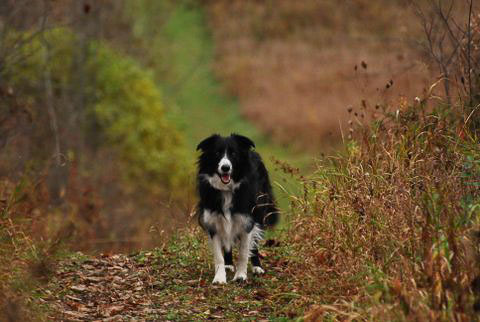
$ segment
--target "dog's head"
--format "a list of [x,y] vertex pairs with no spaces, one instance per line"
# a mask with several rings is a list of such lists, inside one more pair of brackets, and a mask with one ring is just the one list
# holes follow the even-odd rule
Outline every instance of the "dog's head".
[[205,176],[213,187],[220,190],[232,190],[236,183],[239,183],[241,179],[250,166],[249,159],[249,152],[252,147],[255,147],[254,143],[248,138],[244,136],[233,134],[227,137],[223,137],[217,134],[215,134],[201,141],[196,148],[202,152],[199,158],[198,164],[199,170],[199,174]]

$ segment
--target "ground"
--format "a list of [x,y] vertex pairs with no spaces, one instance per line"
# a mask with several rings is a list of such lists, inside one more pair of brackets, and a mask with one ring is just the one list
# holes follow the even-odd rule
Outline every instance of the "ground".
[[75,321],[90,320],[119,321],[137,319],[144,320],[198,320],[209,319],[232,320],[269,320],[279,321],[288,320],[302,315],[306,306],[309,302],[295,276],[294,266],[289,265],[291,249],[284,241],[270,239],[265,242],[261,251],[266,272],[263,276],[255,276],[249,271],[248,282],[232,282],[233,273],[228,272],[228,285],[211,285],[214,272],[205,236],[196,230],[177,235],[167,246],[129,255],[119,254],[104,254],[97,256],[88,256],[81,253],[74,254],[59,263],[51,281],[39,291],[40,295],[38,300],[51,308],[49,318]]

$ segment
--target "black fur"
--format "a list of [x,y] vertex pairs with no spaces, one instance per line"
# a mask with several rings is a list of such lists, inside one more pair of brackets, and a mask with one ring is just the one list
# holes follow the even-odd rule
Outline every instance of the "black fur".
[[223,156],[223,152],[227,150],[227,154],[233,165],[232,179],[236,182],[241,182],[240,187],[233,193],[233,207],[230,209],[231,213],[251,214],[255,222],[263,228],[274,226],[278,220],[278,211],[276,207],[270,182],[267,170],[259,154],[250,148],[255,147],[254,143],[249,139],[241,135],[233,134],[228,137],[222,137],[218,134],[214,134],[201,142],[197,147],[197,150],[202,150],[198,163],[197,189],[200,199],[198,205],[198,209],[201,213],[203,209],[208,209],[223,214],[223,209],[221,191],[214,188],[206,181],[202,178],[201,174],[215,175],[217,172],[218,163]]
[[[279,216],[276,206],[267,170],[259,154],[252,149],[256,146],[249,138],[235,134],[225,137],[215,134],[198,143],[197,149],[202,152],[198,160],[198,166],[197,187],[199,196],[198,211],[199,225],[212,237],[217,233],[214,225],[207,225],[203,219],[205,209],[217,216],[225,216],[222,191],[213,186],[206,178],[206,176],[212,177],[219,176],[219,162],[226,154],[232,165],[231,181],[240,185],[232,191],[232,206],[228,210],[232,216],[248,216],[245,221],[245,232],[249,233],[255,225],[262,229],[273,226],[277,223]],[[253,265],[260,266],[257,247],[251,251]],[[232,262],[230,249],[224,249],[224,259],[229,266]]]

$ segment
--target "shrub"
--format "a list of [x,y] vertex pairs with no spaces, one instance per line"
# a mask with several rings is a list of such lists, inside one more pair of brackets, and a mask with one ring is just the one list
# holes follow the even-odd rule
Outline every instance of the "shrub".
[[122,158],[126,163],[126,169],[130,175],[136,182],[159,188],[164,187],[176,190],[184,183],[190,171],[188,164],[182,150],[183,142],[180,135],[166,119],[162,97],[151,75],[143,70],[135,61],[117,54],[105,46],[99,46],[95,59],[91,63],[91,68],[96,71],[96,86],[95,90],[96,102],[93,109],[96,120],[100,125],[109,143],[113,144],[118,147]]
[[333,306],[317,305],[306,315],[310,319],[329,316],[381,317],[437,320],[466,319],[473,314],[474,298],[471,285],[478,273],[476,232],[479,228],[480,200],[480,151],[476,138],[469,135],[462,117],[447,107],[438,107],[432,112],[426,112],[426,102],[412,105],[401,104],[394,113],[387,113],[370,127],[361,128],[356,139],[349,142],[345,154],[320,161],[316,175],[304,180],[304,196],[293,200],[293,209],[297,215],[294,223],[293,240],[310,240],[300,246],[299,252],[307,253],[304,270],[316,283],[312,286],[328,292],[328,296],[339,296]]
[[[120,168],[133,188],[146,188],[155,194],[175,191],[186,182],[191,166],[183,153],[184,145],[181,135],[166,118],[164,100],[150,73],[134,60],[114,51],[105,44],[98,41],[92,41],[87,45],[86,65],[82,67],[75,66],[76,36],[69,29],[58,28],[45,33],[43,38],[38,36],[22,49],[30,53],[24,62],[9,69],[6,78],[9,85],[17,89],[22,88],[26,94],[24,99],[34,106],[44,106],[44,71],[49,68],[54,91],[59,129],[63,147],[71,149],[79,146],[86,147],[87,151],[74,151],[74,154],[86,154],[100,147],[109,150],[119,156],[123,164]],[[51,144],[48,120],[42,117],[42,125],[37,127],[47,146]],[[76,91],[84,91],[86,107],[76,103],[74,97]],[[83,88],[75,87],[83,84],[77,82],[75,71],[84,73],[86,81]],[[37,108],[31,108],[34,120],[38,120],[43,113]],[[44,147],[34,158],[46,158],[45,151],[53,151]],[[46,50],[42,38],[50,47],[48,62],[46,58]],[[33,142],[39,137],[31,136],[31,146],[38,146]],[[79,139],[87,141],[80,144],[74,141]]]
[[[193,184],[187,184],[194,163],[186,157],[182,136],[167,118],[163,98],[151,75],[136,61],[111,49],[107,44],[94,40],[87,41],[85,48],[79,48],[76,34],[68,29],[57,28],[33,39],[21,48],[30,54],[25,60],[4,70],[0,91],[0,111],[5,111],[1,130],[8,138],[0,136],[0,174],[16,185],[22,177],[45,188],[47,209],[39,215],[38,222],[53,234],[64,226],[73,225],[74,232],[69,243],[73,249],[90,249],[94,247],[128,247],[134,244],[143,246],[158,242],[164,235],[151,233],[149,228],[160,226],[164,230],[174,229],[174,218],[184,211],[182,202],[188,203]],[[52,100],[47,99],[46,70],[50,75]],[[52,109],[58,125],[58,131],[51,130]],[[55,131],[60,141],[60,156],[55,148],[54,137]],[[81,50],[86,63],[79,65],[77,54]],[[34,231],[32,237],[45,236],[40,231]],[[22,220],[29,214],[20,214],[15,220]],[[95,244],[101,239],[112,243]],[[46,53],[46,42],[50,49]]]

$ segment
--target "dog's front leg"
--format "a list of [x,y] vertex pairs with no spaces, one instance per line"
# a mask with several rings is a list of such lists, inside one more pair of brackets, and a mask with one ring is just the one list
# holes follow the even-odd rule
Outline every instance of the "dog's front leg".
[[222,248],[221,241],[218,235],[214,235],[211,239],[211,246],[213,254],[214,259],[215,271],[215,276],[212,282],[214,284],[225,284],[226,282],[226,276],[225,265]]
[[239,253],[238,260],[237,270],[235,275],[233,279],[234,281],[237,280],[243,281],[247,280],[247,268],[250,250],[251,238],[251,233],[244,233],[241,238],[240,241]]

